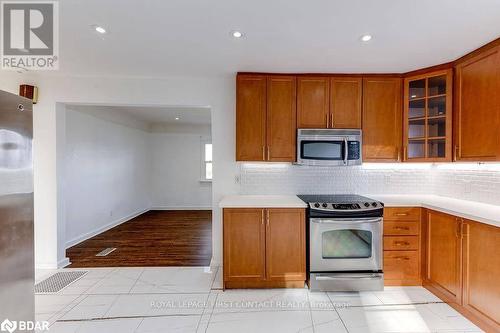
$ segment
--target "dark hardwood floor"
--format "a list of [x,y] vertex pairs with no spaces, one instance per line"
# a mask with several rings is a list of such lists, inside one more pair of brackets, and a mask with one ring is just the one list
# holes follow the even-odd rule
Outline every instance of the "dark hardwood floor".
[[[128,267],[163,266],[208,266],[210,262],[212,249],[211,211],[149,211],[129,221],[85,241],[70,248],[66,252],[72,264],[68,267]],[[95,255],[106,248],[118,248],[106,257],[96,257]]]

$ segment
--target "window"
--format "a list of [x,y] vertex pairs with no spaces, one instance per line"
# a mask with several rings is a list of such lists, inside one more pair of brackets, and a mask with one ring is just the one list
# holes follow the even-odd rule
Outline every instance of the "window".
[[212,143],[208,140],[203,140],[202,138],[202,157],[201,176],[201,180],[204,181],[211,181],[212,179]]

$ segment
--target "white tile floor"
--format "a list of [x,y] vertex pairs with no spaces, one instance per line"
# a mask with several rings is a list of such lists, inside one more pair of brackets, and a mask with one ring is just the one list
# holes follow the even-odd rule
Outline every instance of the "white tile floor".
[[168,332],[319,332],[480,332],[480,329],[425,289],[420,287],[390,287],[382,292],[342,293],[312,293],[305,289],[237,290],[222,292],[221,270],[217,267],[182,268],[178,267],[163,268],[140,268],[90,269],[88,274],[56,294],[36,295],[36,320],[47,320],[51,323],[50,332],[78,333],[121,332],[155,333]]

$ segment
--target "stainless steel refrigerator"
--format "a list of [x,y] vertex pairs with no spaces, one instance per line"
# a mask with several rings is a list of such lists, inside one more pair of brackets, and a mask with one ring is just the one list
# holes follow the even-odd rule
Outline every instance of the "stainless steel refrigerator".
[[6,92],[0,91],[0,323],[6,319],[27,321],[34,320],[34,219],[33,196],[33,164],[32,153],[33,131],[33,122],[32,101]]

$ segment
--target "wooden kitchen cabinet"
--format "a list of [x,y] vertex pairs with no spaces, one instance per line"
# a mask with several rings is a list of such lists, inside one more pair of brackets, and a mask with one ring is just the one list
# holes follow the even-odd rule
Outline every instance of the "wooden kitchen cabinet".
[[458,62],[456,66],[455,103],[455,161],[500,161],[500,45]]
[[296,149],[296,80],[295,76],[277,75],[237,75],[236,116],[236,161],[272,161],[291,162],[295,161]]
[[223,262],[224,268],[224,281],[260,281],[265,279],[265,234],[264,213],[264,209],[224,209],[223,216],[224,221],[223,236],[224,244],[223,242],[224,256]]
[[362,107],[362,79],[358,77],[333,77],[330,81],[330,128],[347,129],[361,129]]
[[384,273],[384,284],[387,286],[416,286],[422,284],[421,275],[421,234],[420,230],[421,226],[421,208],[409,207],[386,207],[384,210],[384,221],[383,244],[384,263],[383,267]]
[[363,119],[362,123],[363,135],[363,162],[383,162],[400,161],[401,157],[402,129],[401,130],[402,120],[402,82],[401,78],[382,77],[365,77],[363,80]]
[[281,209],[267,209],[266,238],[266,275],[268,280],[287,281],[285,280],[298,281],[302,281],[306,280],[305,271],[305,255],[306,251],[305,244],[305,211],[302,209],[289,209],[285,208]]
[[427,162],[443,162],[452,160],[452,73],[451,69],[409,77],[404,80],[404,109],[403,130],[404,150],[403,157],[404,161]]
[[362,79],[358,77],[353,77],[336,76],[332,77],[298,77],[298,83],[297,106],[297,118],[298,116],[297,128],[328,128],[351,129],[361,128],[362,101]]
[[462,267],[461,263],[462,245],[460,222],[457,217],[442,213],[429,210],[426,217],[426,233],[425,256],[426,270],[423,279],[423,284],[446,302],[460,304],[461,300],[461,271]]
[[266,148],[266,76],[245,75],[243,76],[237,75],[236,100],[236,161],[261,161],[265,160]]
[[329,125],[330,114],[329,113],[329,77],[311,77],[303,76],[297,78],[297,128],[327,128]]
[[500,228],[468,220],[463,220],[462,232],[463,234],[463,299],[462,304],[465,309],[475,320],[484,325],[482,328],[487,331],[500,331],[500,247]]
[[266,158],[267,161],[277,161],[292,162],[296,160],[296,88],[296,78],[292,76],[270,76],[267,80],[267,112],[266,131],[267,135]]
[[225,208],[223,214],[223,263],[224,288],[260,288],[283,287],[297,287],[302,288],[306,279],[305,244],[305,210],[292,208]]

